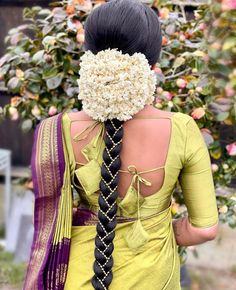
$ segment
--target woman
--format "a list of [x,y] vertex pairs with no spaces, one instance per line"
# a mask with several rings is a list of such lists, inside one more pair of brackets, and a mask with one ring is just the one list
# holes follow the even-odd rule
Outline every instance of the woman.
[[[24,289],[64,289],[69,290],[92,289],[161,289],[176,290],[180,289],[180,267],[177,246],[196,245],[215,238],[218,225],[218,216],[209,154],[198,126],[191,117],[182,113],[164,112],[153,107],[156,79],[152,69],[159,57],[162,39],[160,25],[157,15],[152,9],[136,0],[112,0],[94,9],[87,19],[85,25],[85,53],[81,59],[79,86],[79,97],[82,101],[83,108],[82,112],[64,112],[43,121],[39,124],[36,131],[32,157],[32,171],[35,195],[34,238]],[[189,216],[172,222],[171,216],[171,199],[174,188],[178,180],[182,188]]]

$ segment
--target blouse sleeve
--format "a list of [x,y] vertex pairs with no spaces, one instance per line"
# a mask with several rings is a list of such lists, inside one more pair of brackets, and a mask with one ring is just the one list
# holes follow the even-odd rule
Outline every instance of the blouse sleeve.
[[184,165],[180,173],[179,178],[180,186],[181,186],[185,202],[188,212],[188,216],[190,224],[196,227],[203,228],[209,227],[217,223],[218,219],[218,214],[215,191],[211,167],[210,156],[206,144],[199,128],[193,118],[192,118],[187,122],[186,127],[185,160]]

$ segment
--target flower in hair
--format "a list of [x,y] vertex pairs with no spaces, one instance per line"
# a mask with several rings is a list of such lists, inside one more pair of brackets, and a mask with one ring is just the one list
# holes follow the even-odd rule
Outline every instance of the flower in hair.
[[133,115],[139,112],[146,105],[153,104],[156,85],[156,79],[155,72],[151,69],[147,59],[143,53],[134,53],[131,57],[128,53],[124,54],[116,49],[108,49],[100,51],[95,55],[89,50],[84,53],[81,59],[78,83],[79,87],[79,94],[78,99],[82,100],[83,110],[92,118],[103,122],[108,119],[117,119],[121,121],[125,121],[131,119]]

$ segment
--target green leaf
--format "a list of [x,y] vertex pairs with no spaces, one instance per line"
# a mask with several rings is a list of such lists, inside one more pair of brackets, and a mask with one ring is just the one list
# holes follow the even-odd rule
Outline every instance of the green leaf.
[[28,88],[31,92],[35,94],[39,94],[40,93],[41,83],[37,83],[31,82],[33,83],[29,83]]
[[23,121],[21,127],[23,132],[26,133],[30,131],[32,129],[33,123],[31,119],[27,119]]
[[23,18],[26,19],[32,19],[33,18],[33,14],[31,9],[29,8],[24,8],[23,13]]
[[38,12],[42,11],[42,7],[38,6],[33,6],[32,9],[33,12],[40,13]]
[[47,9],[41,9],[38,13],[38,15],[46,16],[50,14],[51,12],[51,10]]
[[174,69],[175,68],[179,67],[185,63],[185,58],[181,57],[177,57],[174,62],[173,65]]
[[236,47],[236,37],[231,37],[227,38],[223,45],[222,49],[225,50],[226,50]]
[[221,112],[217,114],[216,113],[215,119],[218,121],[223,121],[229,116],[229,112]]
[[30,70],[26,70],[28,71],[25,71],[25,76],[24,74],[25,79],[33,82],[39,82],[39,84],[42,80],[39,74],[36,73]]
[[203,103],[201,99],[195,96],[192,100],[194,106],[198,107],[202,107]]
[[65,10],[62,9],[64,8],[58,7],[54,9],[53,20],[54,23],[60,23],[65,20],[65,19],[67,16],[67,14]]
[[42,104],[47,104],[49,101],[49,99],[47,98],[43,98],[41,101]]
[[217,78],[215,81],[215,87],[218,88],[225,88],[226,84],[227,86],[227,81],[222,78]]
[[42,62],[43,62],[43,60],[44,50],[41,50],[37,52],[33,55],[32,60],[33,63],[38,64]]
[[195,66],[198,71],[200,71],[204,68],[205,64],[201,59],[196,59],[195,62]]
[[0,58],[0,68],[2,66],[11,59],[11,55],[9,54],[5,54],[4,56]]
[[67,34],[64,32],[59,32],[56,36],[57,40],[58,39],[62,37],[67,37]]
[[189,82],[186,87],[186,88],[191,89],[192,89],[196,86],[192,83],[194,82]]
[[50,25],[52,24],[48,25],[45,25],[42,30],[44,37],[46,35],[53,30],[54,26],[55,25]]
[[1,67],[0,68],[0,75],[5,75],[8,71],[10,67],[10,64],[7,64]]
[[209,64],[209,68],[210,68],[212,72],[219,73],[224,75],[227,76],[229,75],[231,71],[229,67],[225,65],[218,63],[216,64]]
[[168,59],[164,58],[160,60],[160,67],[163,68],[168,67],[170,63],[170,61]]
[[236,217],[232,216],[230,217],[228,217],[228,223],[230,227],[235,228],[236,226]]
[[177,48],[181,46],[181,42],[178,40],[172,40],[170,44],[170,47],[173,48]]
[[43,70],[43,74],[42,78],[44,79],[48,79],[54,77],[58,74],[58,71],[56,67],[48,67],[50,68],[46,68]]
[[46,51],[49,51],[55,47],[56,42],[56,38],[53,36],[47,36],[43,39],[42,43],[44,46]]
[[66,59],[64,59],[63,68],[64,73],[67,74],[68,70],[71,68],[70,63],[70,61]]
[[209,47],[208,50],[208,54],[211,58],[215,59],[219,57],[220,53],[220,51],[214,48]]
[[12,78],[8,81],[7,86],[11,91],[16,92],[20,87],[22,82],[21,82],[19,78],[15,77]]
[[208,95],[211,91],[211,87],[210,86],[207,86],[203,87],[203,88],[201,92],[201,95]]
[[51,90],[55,89],[60,86],[61,83],[63,78],[63,74],[58,74],[58,75],[52,78],[46,80],[46,83],[49,90]]
[[18,29],[17,28],[13,28],[9,30],[8,33],[9,35],[13,35],[17,33],[18,31]]

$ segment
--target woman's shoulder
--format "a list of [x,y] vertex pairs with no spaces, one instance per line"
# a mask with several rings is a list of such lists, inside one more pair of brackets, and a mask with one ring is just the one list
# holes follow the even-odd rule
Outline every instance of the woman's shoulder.
[[162,118],[178,119],[181,123],[186,125],[190,120],[194,121],[194,120],[190,115],[180,112],[165,111],[157,108],[154,106],[146,106],[146,109],[141,112],[137,113],[134,117],[139,117],[139,115],[147,116],[151,115],[149,116],[160,118],[164,117]]
[[180,112],[173,112],[157,110],[160,111],[156,113],[157,117],[169,118],[176,122],[177,123],[181,129],[186,129],[188,123],[196,123],[194,119],[190,115]]
[[94,120],[83,111],[82,110],[80,111],[70,111],[66,112],[66,114],[71,121],[78,120],[87,120],[89,121],[92,120],[90,121]]
[[194,119],[189,115],[181,112],[177,112],[173,114],[176,114],[176,116],[174,116],[184,124],[187,125],[190,121],[194,121]]

